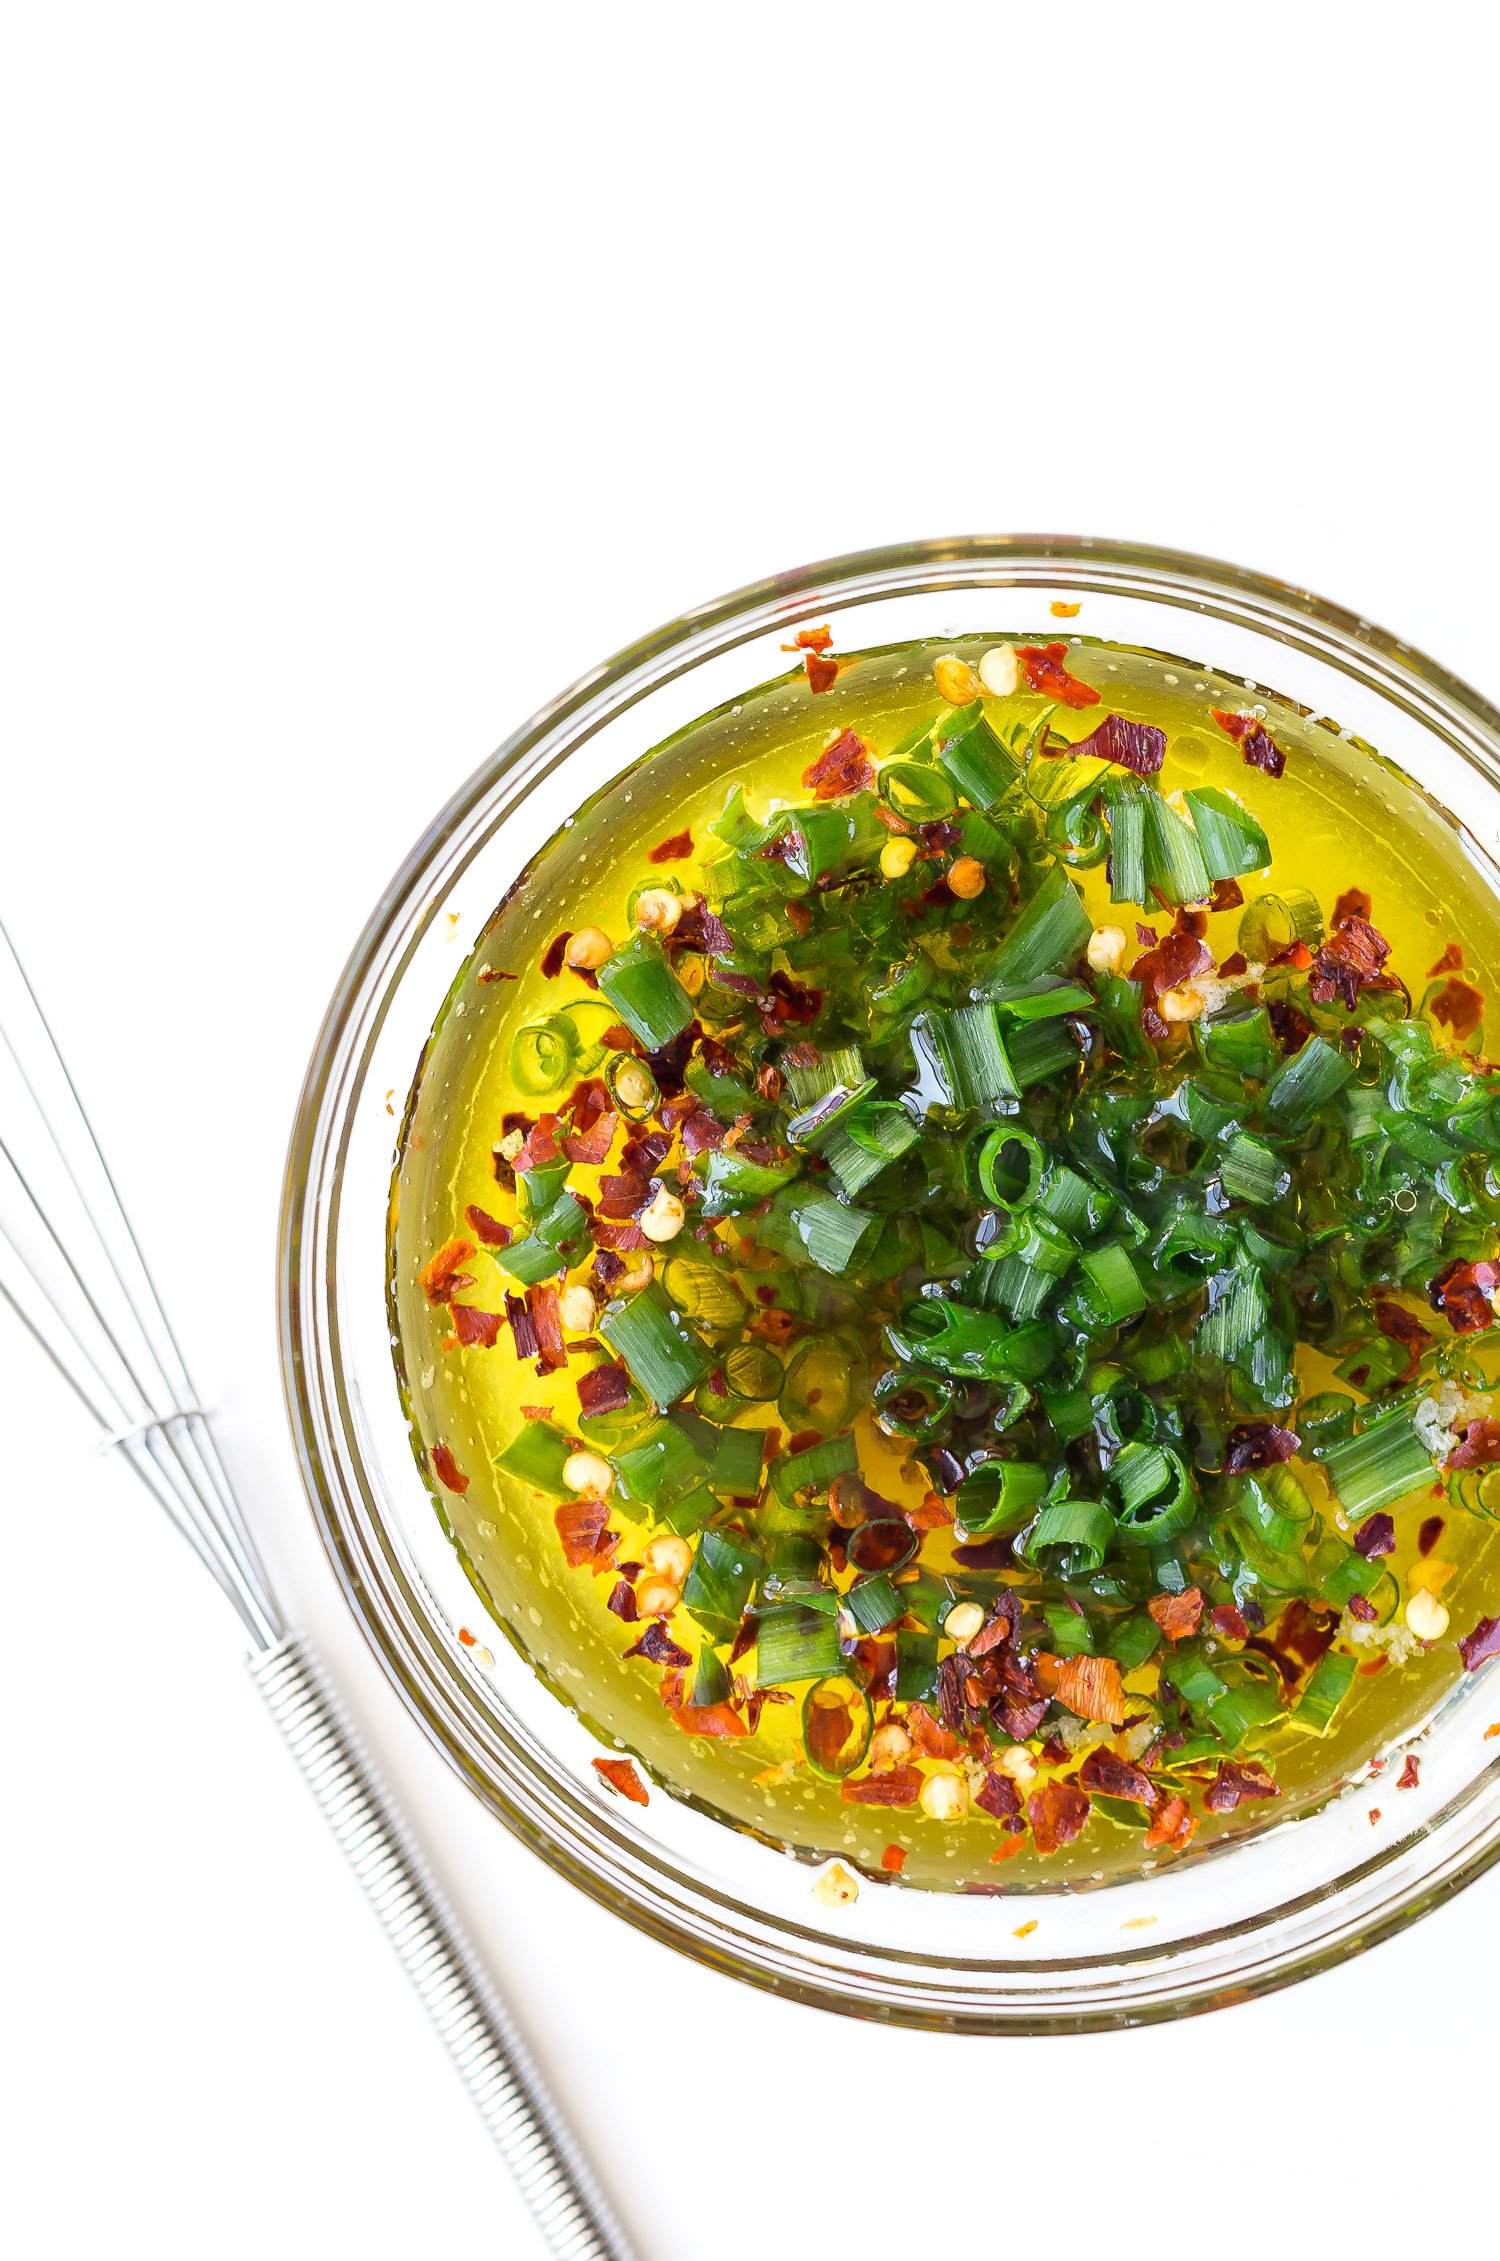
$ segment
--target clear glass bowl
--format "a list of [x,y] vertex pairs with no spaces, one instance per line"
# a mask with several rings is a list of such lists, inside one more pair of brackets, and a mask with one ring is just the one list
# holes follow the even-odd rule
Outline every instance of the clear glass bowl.
[[925,543],[829,561],[765,581],[686,615],[596,669],[515,733],[438,815],[382,896],[335,994],[305,1083],[289,1157],[283,1221],[281,1304],[285,1386],[309,1494],[335,1570],[377,1656],[427,1733],[484,1804],[564,1875],[644,1930],[726,1972],[809,2003],[902,2024],[990,2032],[1073,2031],[1142,2022],[1222,2005],[1306,1976],[1402,1927],[1486,1869],[1500,1854],[1500,1741],[1484,1735],[1500,1704],[1491,1673],[1464,1679],[1424,1731],[1419,1788],[1379,1799],[1358,1783],[1309,1815],[1099,1890],[944,1895],[867,1882],[853,1906],[827,1910],[812,1896],[810,1868],[662,1793],[642,1809],[613,1798],[588,1763],[600,1747],[483,1615],[482,1606],[442,1533],[410,1444],[392,1362],[384,1279],[388,1201],[397,1125],[386,1096],[405,1093],[466,946],[536,851],[592,792],[675,730],[781,671],[780,645],[796,625],[831,620],[840,650],[920,638],[1049,633],[1049,601],[1085,599],[1088,634],[1229,672],[1329,720],[1397,765],[1444,815],[1488,884],[1500,889],[1500,713],[1417,651],[1312,594],[1209,560],[1090,539],[1014,536]]

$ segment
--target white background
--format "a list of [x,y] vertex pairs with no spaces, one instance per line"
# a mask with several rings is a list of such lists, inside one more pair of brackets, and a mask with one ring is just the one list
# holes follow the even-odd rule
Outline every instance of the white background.
[[[1040,526],[1164,540],[1263,567],[1363,608],[1496,695],[1494,31],[1456,7],[698,6],[49,5],[6,9],[1,62],[0,909],[33,961],[289,1595],[316,1634],[653,2261],[1093,2244],[1134,2257],[1193,2238],[1463,2250],[1493,2219],[1493,1878],[1374,1956],[1288,1995],[1177,2029],[1049,2042],[987,2043],[886,2034],[770,2002],[649,1946],[572,1892],[492,1825],[416,1734],[347,1622],[310,1531],[284,1430],[272,1331],[279,1171],[303,1063],[345,951],[416,830],[498,738],[582,668],[683,606],[790,562],[902,536]],[[91,1457],[69,1405],[19,1348],[0,1373],[4,1444],[5,2168],[0,2233],[17,2256],[540,2252],[242,1674],[234,1631],[121,1470]]]

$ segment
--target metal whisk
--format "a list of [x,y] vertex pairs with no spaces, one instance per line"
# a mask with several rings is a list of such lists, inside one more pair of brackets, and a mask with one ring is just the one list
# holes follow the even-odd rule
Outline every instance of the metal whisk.
[[287,1624],[237,1500],[179,1348],[71,1078],[8,934],[0,925],[0,1293],[197,1556],[236,1613],[252,1644],[250,1670],[553,2252],[563,2261],[635,2261],[635,2256],[505,2009],[499,2002],[361,1748],[312,1651]]

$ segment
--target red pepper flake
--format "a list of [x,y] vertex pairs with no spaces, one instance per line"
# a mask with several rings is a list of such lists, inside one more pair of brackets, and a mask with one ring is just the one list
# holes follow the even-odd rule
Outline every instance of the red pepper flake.
[[1086,1824],[1091,1809],[1089,1797],[1073,1783],[1053,1781],[1034,1792],[1027,1801],[1027,1811],[1038,1853],[1047,1856],[1076,1839]]
[[1477,1033],[1484,1015],[1486,1001],[1481,990],[1456,976],[1450,976],[1428,1006],[1432,1018],[1449,1029],[1457,1042],[1466,1043]]
[[459,1496],[467,1492],[470,1484],[470,1478],[460,1472],[451,1449],[445,1442],[440,1442],[432,1448],[431,1458],[434,1471],[445,1488]]
[[564,1135],[561,1142],[563,1153],[575,1164],[597,1167],[607,1159],[618,1125],[618,1117],[607,1108],[585,1129],[576,1129]]
[[832,689],[840,671],[839,662],[830,656],[809,651],[805,659],[805,669],[810,691],[816,696]]
[[1378,1612],[1374,1604],[1364,1595],[1356,1594],[1351,1596],[1347,1605],[1350,1615],[1362,1622],[1374,1622],[1378,1616]]
[[1428,970],[1429,979],[1462,969],[1464,962],[1463,950],[1457,942],[1450,941],[1445,947],[1440,957]]
[[993,1769],[987,1771],[979,1789],[975,1794],[976,1805],[997,1820],[1008,1820],[1020,1813],[1020,1798],[1014,1783],[1006,1776]]
[[1396,1786],[1401,1790],[1416,1789],[1419,1785],[1419,1764],[1416,1754],[1409,1753],[1406,1757]]
[[623,1364],[606,1362],[589,1370],[578,1378],[576,1387],[580,1414],[591,1417],[623,1410],[629,1399],[629,1377]]
[[958,1737],[936,1721],[925,1705],[914,1701],[908,1708],[904,1722],[915,1749],[921,1756],[949,1761],[958,1760],[965,1747]]
[[903,1508],[903,1515],[910,1529],[921,1533],[945,1527],[954,1522],[954,1511],[936,1492],[928,1490],[918,1505]]
[[460,1268],[475,1252],[475,1243],[465,1239],[451,1239],[443,1245],[416,1276],[430,1305],[439,1306],[448,1303],[459,1290],[474,1284],[472,1275],[464,1274]]
[[1500,1420],[1490,1417],[1483,1417],[1468,1423],[1462,1439],[1446,1461],[1445,1468],[1452,1471],[1500,1462]]
[[1482,1617],[1469,1634],[1460,1638],[1457,1644],[1465,1669],[1471,1672],[1476,1671],[1482,1663],[1500,1654],[1500,1617]]
[[821,1432],[816,1429],[805,1429],[793,1433],[788,1439],[787,1450],[789,1454],[798,1454],[809,1449],[821,1440]]
[[1393,1302],[1378,1299],[1375,1308],[1376,1323],[1381,1334],[1404,1345],[1408,1352],[1408,1363],[1401,1375],[1396,1378],[1398,1385],[1409,1381],[1419,1366],[1422,1354],[1435,1338],[1413,1314]]
[[477,983],[483,985],[505,982],[513,982],[520,979],[515,973],[490,967],[486,965],[480,968],[476,976]]
[[1114,1658],[1079,1654],[1062,1659],[1057,1690],[1059,1700],[1079,1717],[1118,1726],[1123,1722],[1124,1710],[1120,1665]]
[[1444,1315],[1456,1333],[1476,1332],[1491,1326],[1495,1319],[1495,1309],[1490,1299],[1500,1280],[1500,1267],[1489,1261],[1471,1262],[1455,1259],[1429,1283],[1429,1300],[1433,1308]]
[[549,943],[540,961],[540,971],[544,978],[555,979],[564,967],[566,949],[571,937],[571,930],[563,930]]
[[1069,673],[1065,664],[1068,646],[1060,640],[1041,646],[1020,646],[1017,652],[1030,690],[1055,700],[1071,708],[1080,709],[1100,703],[1102,694]]
[[1258,716],[1248,713],[1234,713],[1211,708],[1214,721],[1241,746],[1244,763],[1260,769],[1273,778],[1279,778],[1284,772],[1285,756]]
[[1159,1791],[1140,1767],[1111,1751],[1101,1748],[1088,1753],[1079,1771],[1079,1785],[1093,1795],[1119,1799],[1153,1808],[1159,1803]]
[[614,1759],[594,1757],[590,1763],[615,1792],[631,1802],[643,1806],[648,1805],[648,1793],[631,1760],[627,1758]]
[[1359,1676],[1366,1677],[1374,1677],[1384,1670],[1388,1661],[1386,1657],[1382,1655],[1360,1664],[1357,1669]]
[[460,1645],[469,1648],[476,1646],[476,1637],[471,1630],[466,1627],[460,1627],[457,1635]]
[[514,1238],[514,1228],[497,1220],[481,1208],[470,1204],[465,1211],[466,1220],[479,1242],[488,1247],[502,1248],[508,1246]]
[[1212,882],[1209,909],[1214,912],[1222,912],[1244,905],[1244,894],[1237,880],[1231,879],[1219,879]]
[[1242,1612],[1234,1605],[1218,1605],[1211,1612],[1211,1622],[1215,1630],[1221,1637],[1243,1643],[1249,1638],[1249,1627]]
[[626,1659],[640,1656],[669,1668],[686,1668],[692,1661],[689,1653],[674,1641],[660,1622],[652,1621],[638,1641],[622,1653]]
[[1215,1778],[1204,1793],[1204,1804],[1209,1811],[1216,1813],[1231,1812],[1244,1802],[1280,1798],[1281,1792],[1265,1767],[1257,1761],[1248,1760],[1239,1764],[1221,1760]]
[[558,1290],[551,1282],[531,1285],[526,1292],[527,1305],[537,1345],[537,1372],[544,1375],[567,1365],[567,1354],[561,1325]]
[[1354,914],[1337,923],[1311,960],[1312,976],[1308,993],[1315,1003],[1329,1003],[1338,995],[1348,1011],[1354,1009],[1361,988],[1384,985],[1384,967],[1391,945],[1366,919]]
[[561,1151],[557,1140],[558,1118],[555,1113],[543,1113],[536,1122],[528,1125],[523,1143],[515,1158],[515,1169],[525,1172],[548,1167],[561,1159]]
[[915,1805],[920,1795],[923,1779],[919,1769],[909,1766],[899,1766],[882,1772],[844,1781],[841,1786],[841,1797],[844,1802],[892,1808],[903,1808]]
[[1046,751],[1059,757],[1099,759],[1121,767],[1138,776],[1154,775],[1161,770],[1166,750],[1166,736],[1159,728],[1133,721],[1112,712],[1106,715],[1088,736],[1070,745],[1060,742]]
[[622,1575],[612,1590],[606,1606],[613,1614],[626,1623],[638,1622],[638,1609],[632,1584],[629,1578]]
[[1432,1516],[1425,1519],[1419,1529],[1417,1543],[1419,1555],[1425,1558],[1429,1555],[1441,1536],[1445,1526],[1442,1516]]
[[1366,922],[1371,919],[1373,906],[1371,896],[1362,889],[1355,887],[1344,890],[1337,898],[1332,915],[1332,923],[1335,928],[1348,919],[1356,917]]
[[1218,969],[1219,974],[1226,977],[1242,975],[1248,971],[1248,962],[1243,953],[1237,949],[1220,962]]
[[1153,948],[1159,939],[1157,931],[1153,925],[1137,919],[1135,926],[1137,939],[1142,948],[1148,951]]
[[745,1722],[728,1702],[723,1702],[705,1706],[679,1705],[672,1707],[675,1723],[684,1733],[722,1740],[746,1737],[750,1731]]
[[1144,1837],[1145,1847],[1152,1849],[1185,1847],[1195,1833],[1197,1824],[1189,1809],[1186,1799],[1179,1795],[1167,1798],[1154,1815]]
[[1153,1005],[1161,993],[1213,968],[1212,955],[1200,938],[1174,931],[1149,948],[1130,968],[1130,979],[1141,984],[1147,1003]]
[[876,772],[869,748],[854,730],[846,729],[833,739],[803,773],[802,784],[812,790],[819,801],[838,799],[862,790],[872,789],[876,782]]
[[605,1550],[605,1540],[609,1509],[605,1501],[584,1498],[567,1501],[555,1510],[554,1519],[567,1564],[575,1568],[587,1564]]
[[1158,1592],[1149,1599],[1147,1605],[1148,1613],[1168,1641],[1174,1643],[1195,1633],[1203,1613],[1204,1597],[1199,1587],[1191,1586],[1181,1593]]
[[1382,1817],[1381,1809],[1377,1807],[1369,1809],[1368,1819],[1371,1826],[1377,1825],[1380,1821]]
[[689,859],[692,855],[694,846],[690,828],[662,839],[646,853],[649,864],[658,865]]
[[1049,610],[1052,615],[1059,618],[1074,618],[1081,612],[1081,601],[1070,602],[1054,598],[1049,605]]
[[1224,1470],[1225,1474],[1236,1474],[1290,1460],[1298,1451],[1300,1439],[1294,1431],[1265,1422],[1236,1425],[1228,1437]]
[[833,643],[833,632],[827,624],[796,631],[793,641],[782,645],[781,650],[789,652],[809,651],[816,653],[826,652]]
[[1494,1722],[1487,1726],[1482,1739],[1488,1740],[1500,1737],[1500,1722]]
[[1390,1554],[1395,1549],[1395,1531],[1393,1519],[1388,1513],[1379,1512],[1366,1518],[1360,1525],[1354,1541],[1356,1551],[1368,1560],[1375,1560]]
[[505,1323],[503,1314],[486,1312],[463,1304],[455,1303],[449,1308],[455,1335],[461,1347],[493,1348]]
[[887,1844],[881,1853],[881,1868],[889,1874],[900,1874],[907,1858],[906,1849],[896,1844]]

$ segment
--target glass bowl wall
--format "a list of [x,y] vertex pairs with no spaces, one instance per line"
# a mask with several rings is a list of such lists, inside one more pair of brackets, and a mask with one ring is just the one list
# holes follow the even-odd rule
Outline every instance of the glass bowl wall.
[[1187,2014],[1290,1982],[1390,1934],[1482,1872],[1500,1853],[1500,1745],[1483,1735],[1498,1702],[1488,1674],[1463,1682],[1424,1733],[1420,1788],[1389,1800],[1375,1828],[1358,1787],[1308,1816],[1124,1883],[1027,1894],[1025,1941],[1004,1895],[946,1895],[867,1884],[852,1906],[828,1911],[812,1896],[810,1868],[662,1793],[642,1809],[615,1800],[588,1763],[600,1746],[495,1631],[444,1537],[412,1452],[391,1355],[384,1276],[388,1198],[397,1126],[386,1095],[404,1095],[466,948],[533,855],[588,796],[674,731],[784,669],[779,647],[799,625],[830,620],[840,650],[933,637],[1064,634],[1048,604],[1084,600],[1088,636],[1177,656],[1273,693],[1376,748],[1442,810],[1487,884],[1500,885],[1500,716],[1478,695],[1393,637],[1309,594],[1212,561],[1088,539],[1012,536],[929,543],[853,556],[775,577],[689,614],[600,666],[514,734],[440,813],[382,896],[332,1001],[303,1093],[288,1161],[281,1260],[282,1355],[293,1427],[315,1516],[348,1598],[384,1668],[436,1745],[491,1810],[569,1879],[648,1932],[740,1978],[825,2007],[902,2023],[980,2031],[1078,2030]]

